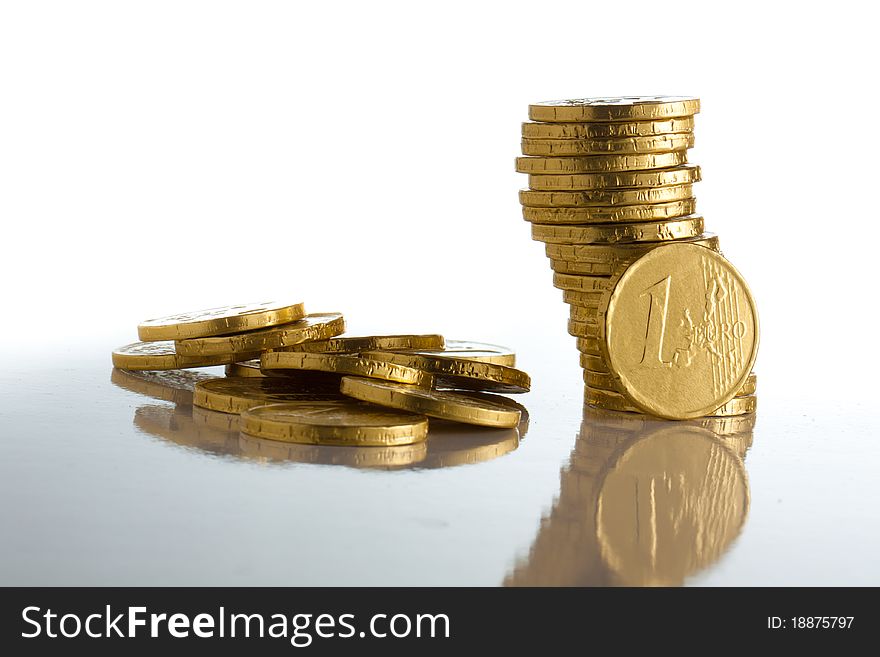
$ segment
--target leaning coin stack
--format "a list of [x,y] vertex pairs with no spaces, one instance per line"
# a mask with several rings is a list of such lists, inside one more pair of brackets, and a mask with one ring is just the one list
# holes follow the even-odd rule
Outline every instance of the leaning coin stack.
[[[683,243],[719,253],[718,237],[704,232],[704,218],[696,212],[693,184],[701,179],[700,167],[688,163],[687,150],[694,145],[694,115],[699,112],[699,98],[672,96],[593,98],[545,102],[529,105],[529,122],[522,124],[522,153],[516,162],[517,171],[528,174],[530,187],[519,192],[524,219],[531,223],[532,238],[543,243],[553,271],[553,285],[563,291],[563,300],[570,306],[569,333],[576,338],[585,382],[585,402],[612,410],[649,412],[676,418],[677,413],[632,397],[609,359],[603,324],[608,303],[623,270],[659,247]],[[688,417],[712,413],[730,415],[751,412],[755,409],[755,378],[748,370],[743,377],[732,377],[741,384],[736,401],[719,392],[719,409],[690,410]],[[653,312],[654,324],[662,311],[664,328],[669,305],[658,289],[653,297],[644,289],[649,306],[638,309]],[[724,328],[715,324],[718,317],[692,318],[692,329],[709,331],[691,343]],[[626,334],[632,337],[645,328],[634,324]],[[663,346],[660,367],[668,360],[667,347]],[[707,267],[724,268],[716,262]]]
[[170,370],[226,365],[226,377],[207,378],[194,384],[193,405],[212,411],[241,415],[240,430],[253,436],[294,443],[385,447],[417,443],[428,438],[428,417],[496,428],[516,428],[524,416],[522,406],[493,392],[517,393],[529,391],[529,375],[515,368],[515,354],[507,348],[487,344],[446,340],[439,335],[344,336],[345,322],[341,313],[306,314],[302,303],[261,303],[225,307],[149,320],[137,326],[141,341],[113,351],[113,365],[121,370]]

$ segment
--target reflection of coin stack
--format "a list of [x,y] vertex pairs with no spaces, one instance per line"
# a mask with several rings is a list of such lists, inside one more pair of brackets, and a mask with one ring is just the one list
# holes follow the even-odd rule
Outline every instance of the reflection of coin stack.
[[[616,274],[654,248],[673,242],[691,242],[719,251],[718,237],[703,232],[703,217],[697,214],[692,184],[700,180],[700,167],[687,163],[687,150],[694,145],[694,116],[699,110],[698,98],[658,96],[650,97],[597,98],[546,102],[529,106],[529,121],[522,125],[522,157],[517,159],[517,171],[529,174],[529,189],[519,191],[525,219],[531,223],[533,239],[543,242],[553,270],[553,285],[563,291],[564,301],[570,306],[569,333],[576,338],[586,386],[585,400],[592,405],[620,411],[637,411],[622,393],[601,350],[599,324],[602,301],[613,289]],[[749,402],[726,403],[723,415],[754,411],[754,395]],[[742,393],[754,393],[754,377]]]

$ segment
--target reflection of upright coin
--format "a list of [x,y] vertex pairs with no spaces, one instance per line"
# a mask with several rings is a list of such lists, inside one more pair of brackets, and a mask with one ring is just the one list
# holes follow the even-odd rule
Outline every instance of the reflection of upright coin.
[[600,322],[602,355],[629,400],[644,412],[672,419],[685,419],[709,414],[733,398],[746,382],[755,360],[758,343],[758,322],[756,309],[747,285],[741,275],[718,253],[690,244],[670,244],[652,250],[627,268],[617,281],[614,289],[601,311]]
[[258,303],[243,304],[185,313],[143,321],[138,327],[139,338],[143,341],[178,340],[235,333],[288,323],[299,319],[305,315],[303,303],[293,303],[262,302]]

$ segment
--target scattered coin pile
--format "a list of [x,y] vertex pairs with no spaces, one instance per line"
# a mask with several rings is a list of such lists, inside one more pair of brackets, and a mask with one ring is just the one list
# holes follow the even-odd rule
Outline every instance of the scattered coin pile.
[[114,367],[134,371],[169,370],[226,365],[226,377],[208,379],[195,383],[193,405],[218,412],[241,414],[241,431],[252,436],[294,443],[385,447],[418,443],[427,437],[428,417],[488,427],[513,428],[520,423],[522,406],[505,397],[484,392],[522,393],[530,389],[529,375],[515,368],[515,354],[507,348],[487,344],[446,340],[439,335],[344,336],[345,322],[340,313],[306,314],[303,303],[260,303],[219,308],[148,320],[138,326],[139,341],[113,351]]
[[[532,224],[533,239],[543,242],[553,270],[553,282],[571,308],[567,331],[576,338],[585,384],[585,403],[605,409],[648,413],[672,419],[746,414],[756,410],[756,379],[751,370],[757,348],[757,316],[746,283],[720,254],[717,236],[704,232],[704,218],[696,212],[693,184],[700,180],[700,167],[687,163],[687,150],[694,145],[694,115],[700,111],[698,98],[651,95],[647,97],[596,98],[543,102],[529,106],[530,121],[522,124],[522,157],[517,158],[516,170],[529,175],[529,189],[519,191],[524,218]],[[648,254],[657,249],[665,252],[651,261]]]

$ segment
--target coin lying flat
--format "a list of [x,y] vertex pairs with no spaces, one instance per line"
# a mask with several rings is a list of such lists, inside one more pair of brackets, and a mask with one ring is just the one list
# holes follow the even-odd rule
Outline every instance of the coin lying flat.
[[743,415],[753,413],[757,410],[757,397],[753,395],[739,396],[733,398],[720,407],[707,414],[711,417],[719,417]]
[[607,365],[602,357],[593,354],[581,353],[580,356],[580,365],[583,369],[595,372],[607,373],[608,371]]
[[[545,245],[545,253],[554,263],[566,261],[572,263],[586,263],[607,264],[614,267],[613,271],[636,260],[649,251],[657,247],[658,243],[644,243],[605,245],[578,245],[549,243]],[[708,232],[692,238],[688,238],[680,241],[701,245],[714,251],[720,251],[720,244],[717,236]]]
[[583,369],[583,380],[585,384],[591,388],[617,392],[619,391],[615,383],[614,377],[609,372],[599,372]]
[[260,362],[258,358],[250,360],[226,365],[224,374],[228,377],[260,378],[265,376],[260,369]]
[[605,97],[546,101],[529,105],[529,119],[533,121],[554,122],[637,121],[658,120],[677,117],[686,117],[699,113],[700,101],[696,97],[659,95],[655,96]]
[[630,265],[617,280],[613,291],[600,310],[601,353],[631,403],[644,412],[669,419],[687,419],[706,415],[730,401],[746,382],[755,360],[758,344],[758,316],[748,285],[733,266],[718,253],[692,244],[669,244],[650,251]]
[[580,157],[536,157],[528,156],[516,158],[516,172],[538,175],[582,174],[633,171],[640,171],[652,169],[664,169],[681,165],[687,163],[687,154],[685,150],[665,153],[599,155]]
[[524,138],[521,142],[522,154],[529,156],[584,156],[606,154],[638,154],[661,153],[680,151],[693,147],[695,142],[693,133],[682,133],[620,138],[616,139],[544,139]]
[[243,378],[222,377],[197,383],[194,390],[193,405],[225,413],[240,413],[250,408],[267,404],[297,401],[321,401],[337,399],[341,397],[336,386],[317,386],[310,388],[300,385],[295,385],[282,378]]
[[490,363],[512,367],[516,366],[516,356],[514,350],[503,346],[478,342],[458,340],[446,340],[445,347],[441,350],[414,350],[408,353],[419,354],[441,358],[455,358]]
[[[385,359],[381,361],[370,358],[366,353],[362,355],[344,354],[314,354],[302,352],[284,352],[277,351],[265,353],[261,356],[261,369],[269,371],[274,370],[307,370],[380,379],[389,381],[427,386],[432,384],[432,376],[423,370],[414,368]],[[395,352],[381,352],[390,354]]]
[[593,322],[588,322],[572,319],[568,319],[568,334],[577,337],[593,338],[598,339],[599,329],[597,324]]
[[703,232],[704,225],[703,216],[695,214],[673,220],[649,222],[603,225],[580,226],[533,224],[531,228],[533,240],[559,244],[611,244],[668,241],[696,237]]
[[598,224],[626,222],[641,222],[673,219],[693,214],[696,209],[696,200],[692,198],[675,201],[660,203],[618,206],[593,206],[574,208],[537,208],[524,206],[522,210],[523,218],[527,221],[539,224]]
[[553,191],[544,191],[524,189],[519,191],[519,198],[521,205],[531,207],[554,208],[573,208],[598,206],[637,205],[672,202],[693,198],[693,184],[681,184],[672,186],[613,190]]
[[563,290],[563,298],[564,302],[573,306],[596,310],[597,313],[605,293],[601,291],[565,290]]
[[490,427],[513,428],[517,426],[520,420],[520,411],[500,402],[495,402],[482,395],[478,397],[459,392],[436,390],[347,376],[342,379],[341,392],[354,398],[384,406],[408,411],[447,420]]
[[607,364],[607,359],[602,352],[599,339],[595,337],[578,337],[576,341],[576,345],[579,352],[583,354],[588,354],[601,357]]
[[407,412],[396,412],[370,404],[347,399],[335,401],[307,401],[259,406],[242,413],[242,432],[262,438],[294,443],[384,447],[416,443],[426,440],[428,429],[427,418]]
[[594,324],[598,322],[598,307],[588,307],[571,305],[570,308],[570,319]]
[[524,122],[522,126],[522,137],[529,139],[570,139],[574,140],[619,138],[658,135],[673,133],[688,133],[693,131],[695,122],[692,116],[685,117],[650,121],[570,123],[558,123]]
[[262,302],[236,305],[178,314],[161,318],[147,320],[138,325],[138,336],[141,341],[177,340],[229,334],[258,329],[296,321],[305,315],[304,304],[298,303]]
[[529,187],[534,190],[545,191],[569,191],[614,190],[652,188],[695,183],[701,179],[700,166],[687,164],[671,168],[640,171],[624,171],[600,173],[565,174],[529,174]]
[[157,341],[153,342],[139,342],[119,347],[112,352],[112,360],[114,367],[126,370],[138,371],[157,370],[168,370],[205,367],[223,365],[242,360],[246,360],[259,356],[259,353],[226,354],[209,356],[182,356],[175,352],[174,342],[168,341]]
[[433,355],[375,351],[364,352],[363,356],[376,361],[390,363],[424,372],[432,377],[435,387],[513,393],[529,392],[531,378],[524,372],[511,367],[461,358],[437,357]]
[[251,352],[258,352],[293,345],[312,340],[324,340],[342,333],[345,329],[345,322],[341,313],[317,313],[308,315],[294,322],[268,328],[232,335],[181,340],[174,343],[178,354],[191,356]]
[[282,347],[283,351],[298,351],[314,353],[356,353],[373,350],[386,350],[390,351],[443,349],[445,344],[443,336],[434,334],[425,335],[388,335],[366,336],[346,336],[325,340],[305,342],[288,347]]
[[553,274],[553,283],[554,287],[564,290],[573,290],[585,292],[602,292],[611,291],[614,286],[614,282],[610,277],[567,274],[557,273]]

